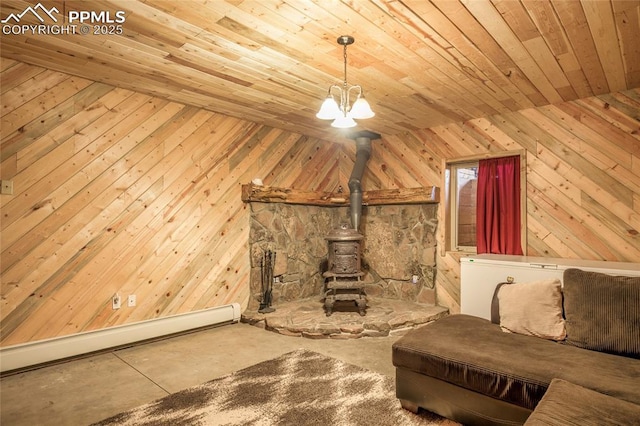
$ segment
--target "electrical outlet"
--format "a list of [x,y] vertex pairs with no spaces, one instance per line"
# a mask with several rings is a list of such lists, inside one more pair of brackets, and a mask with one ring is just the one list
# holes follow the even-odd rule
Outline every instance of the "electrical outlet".
[[129,295],[127,301],[128,308],[129,307],[135,307],[136,305],[137,300],[136,295]]
[[116,310],[121,308],[121,299],[119,295],[120,294],[115,294],[112,298],[112,309]]

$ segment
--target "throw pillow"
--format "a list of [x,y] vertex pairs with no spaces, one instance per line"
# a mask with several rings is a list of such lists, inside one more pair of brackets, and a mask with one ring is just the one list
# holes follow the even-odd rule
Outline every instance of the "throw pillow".
[[553,340],[563,340],[566,336],[565,323],[562,312],[562,290],[560,282],[557,278],[526,283],[519,283],[501,286],[498,292],[500,326],[503,331],[533,336]]
[[563,274],[565,301],[565,312],[567,332],[567,343],[582,348],[637,358],[640,358],[640,277],[622,276],[616,276],[577,269],[567,269]]

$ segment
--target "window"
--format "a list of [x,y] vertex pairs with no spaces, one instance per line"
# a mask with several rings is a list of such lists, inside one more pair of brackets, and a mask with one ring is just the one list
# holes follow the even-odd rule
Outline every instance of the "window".
[[449,250],[472,252],[476,252],[476,209],[477,191],[478,161],[470,161],[472,162],[457,163],[449,165],[445,171],[446,194],[448,210],[447,221],[449,232]]
[[[499,156],[483,156],[462,159],[446,163],[444,180],[445,206],[445,249],[449,251],[476,253],[478,246],[477,237],[486,234],[486,227],[481,229],[482,233],[478,234],[478,191],[480,164],[493,163],[497,160],[503,162],[509,157],[520,156],[520,181],[515,185],[519,185],[520,199],[520,212],[519,229],[521,248],[526,247],[526,193],[525,189],[526,179],[524,168],[525,161],[524,152],[504,153]],[[499,252],[486,249],[488,241],[495,240],[493,233],[486,241],[483,237],[484,244],[480,244],[484,252]],[[518,228],[515,233],[510,231],[506,234],[517,237]],[[486,210],[482,210],[483,215]]]

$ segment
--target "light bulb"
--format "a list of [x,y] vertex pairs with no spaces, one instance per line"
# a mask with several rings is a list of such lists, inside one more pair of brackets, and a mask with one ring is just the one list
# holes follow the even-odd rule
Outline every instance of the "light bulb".
[[330,94],[324,101],[319,111],[316,115],[317,118],[325,120],[330,120],[337,119],[342,114],[338,105]]
[[346,115],[341,115],[335,119],[332,123],[331,126],[337,128],[348,128],[355,127],[357,124],[350,115],[344,116]]
[[367,119],[376,115],[371,109],[370,105],[368,103],[365,99],[363,95],[359,95],[352,107],[350,111],[351,115],[354,119]]

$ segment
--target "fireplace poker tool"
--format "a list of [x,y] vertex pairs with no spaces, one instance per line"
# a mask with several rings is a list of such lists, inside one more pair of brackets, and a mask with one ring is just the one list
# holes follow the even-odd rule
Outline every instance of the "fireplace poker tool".
[[271,307],[272,299],[273,275],[276,254],[269,250],[264,253],[261,266],[263,298],[258,311],[260,313],[270,313],[275,311],[275,308]]

